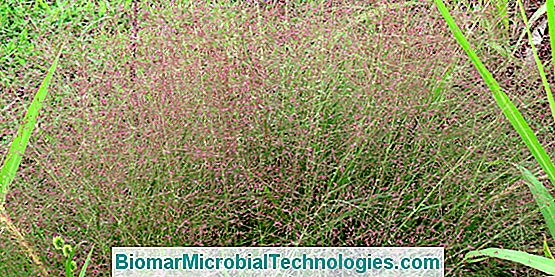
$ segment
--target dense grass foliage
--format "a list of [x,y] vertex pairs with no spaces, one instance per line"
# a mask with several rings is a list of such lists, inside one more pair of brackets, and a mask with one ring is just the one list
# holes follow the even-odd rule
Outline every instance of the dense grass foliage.
[[[520,163],[537,172],[524,145],[496,107],[481,79],[458,46],[431,1],[416,1],[390,4],[385,1],[348,1],[341,4],[315,1],[307,3],[256,5],[250,3],[218,5],[176,3],[162,6],[120,3],[109,6],[114,12],[106,16],[95,15],[90,8],[78,13],[82,18],[71,19],[72,26],[94,21],[90,28],[64,28],[54,33],[40,27],[33,31],[35,53],[25,61],[30,70],[11,65],[9,84],[0,96],[0,154],[5,154],[24,110],[42,77],[40,70],[54,58],[59,40],[67,41],[59,67],[20,172],[8,195],[6,209],[56,277],[63,272],[62,261],[51,242],[53,237],[62,236],[76,246],[76,261],[82,265],[91,244],[95,245],[89,273],[105,276],[110,268],[110,246],[446,246],[447,275],[497,275],[507,271],[522,274],[530,272],[505,262],[466,264],[461,261],[466,251],[493,246],[542,253],[536,248],[546,227],[513,163]],[[514,47],[507,38],[517,32],[518,20],[499,25],[495,5],[480,10],[465,8],[462,2],[452,13],[505,91],[532,117],[531,124],[542,142],[552,140],[548,107],[537,102],[542,86],[534,86],[539,79],[519,58],[505,59]],[[0,238],[0,275],[29,272],[33,269],[23,251],[6,236]],[[36,17],[40,24],[48,25],[46,18]]]

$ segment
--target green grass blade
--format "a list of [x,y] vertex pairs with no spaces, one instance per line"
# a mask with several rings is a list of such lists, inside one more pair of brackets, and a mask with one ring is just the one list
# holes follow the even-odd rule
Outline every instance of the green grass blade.
[[23,155],[25,151],[32,133],[40,110],[47,95],[50,82],[53,75],[56,69],[59,58],[62,50],[60,49],[55,59],[29,107],[15,138],[10,147],[3,165],[0,171],[0,205],[4,205],[9,186],[15,177]]
[[84,277],[86,273],[86,270],[91,259],[94,248],[94,245],[93,245],[90,250],[82,268],[81,269],[80,274],[79,272],[79,277]]
[[465,255],[465,259],[471,259],[482,256],[485,256],[502,259],[510,261],[519,263],[539,270],[548,274],[555,275],[555,261],[541,256],[538,256],[519,251],[503,249],[495,248],[488,248],[488,249],[476,251],[471,251]]
[[448,80],[451,76],[451,74],[453,70],[453,66],[451,66],[447,68],[447,69],[444,73],[441,80],[438,84],[433,90],[434,93],[432,97],[429,99],[428,104],[430,104],[443,101],[444,95],[444,85],[448,83]]
[[545,220],[552,236],[555,240],[555,201],[549,192],[541,182],[528,170],[522,167],[519,167],[522,173],[524,178],[528,181],[527,183],[534,197]]
[[539,142],[536,136],[524,119],[522,115],[504,92],[502,92],[499,85],[476,54],[458,26],[455,22],[442,0],[434,0],[435,3],[457,40],[476,67],[484,80],[492,92],[495,99],[498,105],[509,120],[511,124],[519,134],[536,159],[552,181],[555,181],[555,167],[550,158],[543,147]]
[[544,255],[545,257],[550,259],[555,260],[555,259],[552,254],[550,249],[545,235],[543,235],[543,245]]
[[[548,26],[550,41],[552,56],[552,61],[555,68],[555,1],[553,0],[547,0],[545,6],[546,4],[546,9],[548,21]],[[551,107],[553,111],[553,109],[555,107]]]
[[546,4],[543,4],[541,7],[536,10],[530,19],[530,24],[532,24],[536,21],[542,16],[545,14],[547,9]]
[[520,8],[522,18],[525,24],[525,28],[528,35],[529,41],[534,58],[536,64],[541,77],[542,83],[546,91],[551,112],[553,118],[555,121],[555,102],[544,68],[539,56],[536,48],[533,42],[532,34],[529,27],[530,27],[527,18],[523,5],[522,0],[518,0],[518,4]]
[[[546,6],[545,4],[536,10],[536,11],[532,16],[530,19],[529,24],[531,26],[542,16],[546,13]],[[514,51],[513,54],[513,55],[518,51],[518,47],[526,34],[526,30],[523,30],[520,36],[515,45],[517,46]]]

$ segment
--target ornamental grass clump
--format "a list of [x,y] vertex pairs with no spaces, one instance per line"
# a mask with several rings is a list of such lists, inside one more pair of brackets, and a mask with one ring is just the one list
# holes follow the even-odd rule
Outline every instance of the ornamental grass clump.
[[[10,190],[8,208],[37,247],[48,250],[47,257],[50,261],[61,257],[50,239],[61,233],[75,241],[92,241],[97,245],[90,264],[90,275],[100,275],[110,270],[110,246],[445,246],[447,250],[447,273],[460,274],[463,254],[472,248],[471,242],[487,243],[493,238],[503,239],[509,230],[522,235],[503,242],[510,246],[533,238],[524,229],[535,220],[530,216],[519,216],[505,208],[508,199],[523,199],[512,207],[523,214],[531,210],[530,199],[524,198],[509,163],[524,156],[509,135],[510,130],[487,104],[489,99],[477,84],[456,78],[470,71],[438,14],[422,3],[394,4],[379,0],[372,5],[341,5],[329,7],[316,2],[300,4],[293,13],[274,6],[225,5],[137,6],[133,13],[109,17],[91,38],[69,33],[66,39],[79,42],[69,46],[58,76],[65,82],[56,85],[56,94],[45,105],[41,127],[21,174],[26,185]],[[123,28],[107,28],[119,21],[124,17],[131,23]],[[500,186],[511,183],[510,191]],[[457,89],[461,94],[445,93]],[[469,24],[470,17],[460,17]]]
[[[447,8],[441,0],[435,0],[437,7],[442,14],[456,39],[465,51],[476,67],[492,92],[496,102],[529,149],[551,182],[555,184],[555,167],[551,159],[538,139],[515,105],[511,102],[509,98],[501,89],[499,84],[478,57],[450,14]],[[496,248],[490,248],[482,250],[472,251],[466,254],[466,259],[473,261],[481,260],[476,257],[486,256],[498,258],[520,263],[549,274],[555,274],[555,261],[547,242],[544,238],[543,248],[545,257],[532,255],[525,252]],[[555,239],[555,201],[545,186],[526,168],[518,166],[534,197],[547,224],[549,232]],[[521,0],[518,4],[524,21],[535,61],[542,79],[543,87],[546,93],[551,113],[555,120],[555,104],[550,85],[546,77],[542,62],[539,57],[535,48],[525,12]],[[553,63],[555,63],[555,4],[553,0],[548,0],[546,4]]]

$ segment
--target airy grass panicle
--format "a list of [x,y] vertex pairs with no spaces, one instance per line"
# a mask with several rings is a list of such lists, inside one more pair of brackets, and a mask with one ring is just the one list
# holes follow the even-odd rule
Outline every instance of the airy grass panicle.
[[[456,39],[474,64],[489,87],[498,105],[521,137],[540,165],[547,174],[552,184],[555,184],[555,168],[550,158],[532,130],[519,111],[502,90],[497,82],[478,57],[450,14],[448,9],[441,0],[435,0],[436,5],[444,18]],[[499,258],[521,263],[549,274],[555,274],[555,263],[548,247],[544,247],[546,251],[546,257],[537,256],[518,251],[495,248],[490,248],[483,250],[472,251],[466,254],[466,259],[480,260],[475,257],[486,256]],[[549,228],[551,234],[555,239],[555,201],[541,182],[527,169],[520,167],[523,174]],[[537,65],[541,75],[543,84],[547,94],[551,110],[554,118],[555,103],[540,60],[532,42],[528,23],[520,0],[519,4],[530,39],[531,45]],[[555,8],[553,0],[548,0],[546,4],[548,17],[552,52],[555,47]],[[555,64],[555,54],[552,60]]]

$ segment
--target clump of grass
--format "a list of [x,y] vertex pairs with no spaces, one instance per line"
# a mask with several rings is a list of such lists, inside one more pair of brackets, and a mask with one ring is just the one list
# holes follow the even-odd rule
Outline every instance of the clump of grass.
[[[504,208],[504,201],[523,196],[510,163],[523,157],[500,118],[484,104],[490,99],[479,93],[472,97],[445,92],[457,89],[469,94],[481,89],[455,79],[469,70],[439,17],[426,5],[416,3],[390,5],[385,0],[370,5],[342,5],[330,7],[318,2],[299,4],[294,12],[285,12],[281,6],[221,6],[137,7],[130,19],[133,28],[111,31],[101,29],[89,43],[71,46],[60,77],[68,82],[57,86],[58,95],[46,105],[41,130],[30,153],[35,162],[24,168],[24,182],[35,185],[11,190],[9,207],[41,248],[48,249],[46,257],[53,261],[59,256],[49,239],[61,233],[78,241],[94,239],[98,255],[91,258],[91,275],[109,271],[111,246],[255,246],[270,245],[293,246],[447,246],[448,273],[460,274],[462,257],[474,241],[485,244],[493,238],[504,239],[508,231],[496,232],[509,221],[528,227],[534,218],[527,216],[518,217]],[[531,208],[526,197],[515,207],[523,213]],[[509,246],[532,238],[525,236],[503,241]],[[71,33],[66,36],[72,42],[80,39]],[[500,187],[508,182],[515,190]]]

